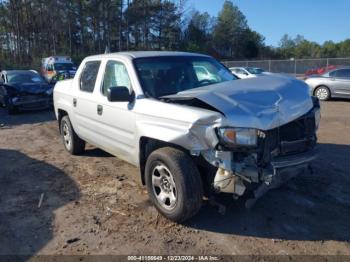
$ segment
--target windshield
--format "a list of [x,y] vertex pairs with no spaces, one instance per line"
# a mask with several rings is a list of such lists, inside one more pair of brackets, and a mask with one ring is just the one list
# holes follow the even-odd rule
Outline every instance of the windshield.
[[9,72],[7,73],[7,77],[8,83],[12,84],[15,83],[45,83],[45,81],[39,74],[29,71],[24,71],[22,72]]
[[246,68],[249,73],[257,75],[257,74],[261,74],[265,71],[263,69],[257,68]]
[[134,64],[144,92],[146,96],[157,98],[168,95],[176,94],[176,93],[208,85],[229,81],[237,79],[228,69],[214,59],[209,57],[191,56],[166,56],[162,57],[156,57],[140,58],[134,59]]
[[55,63],[54,65],[54,69],[57,71],[75,71],[76,69],[77,68],[73,65],[75,64],[69,63]]

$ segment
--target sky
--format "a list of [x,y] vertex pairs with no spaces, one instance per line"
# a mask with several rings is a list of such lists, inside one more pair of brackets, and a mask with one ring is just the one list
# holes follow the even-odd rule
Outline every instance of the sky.
[[[247,18],[250,27],[264,36],[266,45],[278,46],[281,38],[286,33],[293,37],[298,34],[302,35],[307,39],[321,44],[325,41],[330,40],[337,42],[350,38],[350,0],[231,0],[236,5],[237,5]],[[223,6],[224,0],[188,0],[187,8],[193,8],[202,12],[208,12],[211,16],[216,16]]]

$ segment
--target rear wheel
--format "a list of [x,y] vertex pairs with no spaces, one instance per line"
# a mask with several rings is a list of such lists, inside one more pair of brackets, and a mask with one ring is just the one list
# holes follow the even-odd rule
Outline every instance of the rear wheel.
[[325,101],[329,100],[331,96],[330,91],[327,86],[321,86],[317,88],[316,89],[314,93],[315,96],[320,100]]
[[60,125],[60,130],[64,145],[66,150],[73,155],[77,155],[82,153],[85,149],[85,141],[84,141],[78,137],[73,128],[69,118],[68,116],[64,116],[61,120]]
[[148,157],[145,170],[146,182],[149,195],[152,201],[159,212],[167,218],[176,222],[181,222],[186,220],[193,216],[198,212],[202,205],[203,191],[202,181],[197,168],[193,161],[186,153],[174,148],[167,147],[156,150]]

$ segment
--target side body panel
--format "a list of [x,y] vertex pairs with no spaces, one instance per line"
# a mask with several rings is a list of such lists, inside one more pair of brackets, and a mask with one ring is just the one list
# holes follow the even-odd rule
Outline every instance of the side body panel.
[[350,78],[344,77],[337,77],[332,81],[333,83],[334,89],[337,96],[339,96],[350,97]]

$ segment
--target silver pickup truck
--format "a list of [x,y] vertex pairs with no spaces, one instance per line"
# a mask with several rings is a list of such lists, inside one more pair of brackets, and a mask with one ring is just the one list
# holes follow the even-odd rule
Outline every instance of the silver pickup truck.
[[150,198],[160,213],[171,220],[181,222],[196,214],[200,208],[204,197],[211,198],[220,193],[230,193],[235,199],[245,195],[247,206],[252,206],[256,199],[270,189],[275,188],[292,177],[309,171],[311,161],[315,158],[316,134],[320,119],[320,106],[318,100],[311,97],[306,84],[293,78],[285,76],[269,76],[239,81],[227,68],[211,57],[205,55],[177,52],[126,52],[88,57],[81,64],[74,79],[57,82],[54,91],[54,106],[65,148],[72,154],[81,154],[84,150],[86,141],[140,168],[141,182],[147,186]]

